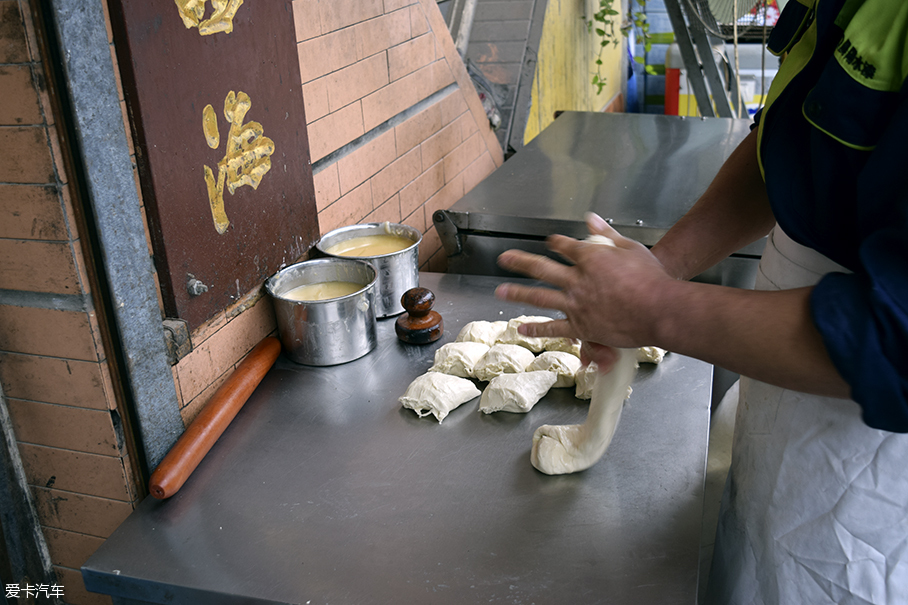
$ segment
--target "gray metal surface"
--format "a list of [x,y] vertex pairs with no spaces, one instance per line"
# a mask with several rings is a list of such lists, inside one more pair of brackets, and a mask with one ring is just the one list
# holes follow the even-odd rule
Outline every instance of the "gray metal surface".
[[436,293],[436,308],[446,321],[444,338],[428,346],[407,345],[395,339],[392,319],[379,322],[379,347],[355,362],[328,368],[299,366],[281,357],[234,421],[179,493],[168,501],[145,500],[86,563],[82,571],[88,590],[154,603],[230,604],[274,601],[294,603],[560,603],[695,604],[697,590],[698,554],[709,417],[711,366],[687,357],[669,354],[660,366],[641,366],[611,448],[596,466],[577,475],[549,477],[534,470],[529,459],[532,432],[541,424],[581,422],[589,404],[574,398],[572,389],[554,389],[529,414],[480,414],[477,398],[452,412],[441,424],[402,408],[397,400],[411,380],[431,366],[435,349],[452,340],[467,321],[504,319],[534,310],[493,299],[499,278],[422,273],[419,282]]
[[624,235],[651,246],[687,211],[705,190],[722,164],[750,131],[751,120],[724,118],[704,119],[654,115],[581,112],[565,112],[531,142],[451,207],[447,214],[459,230],[515,237],[535,236],[541,238],[556,232],[579,237],[585,237],[584,214],[590,210],[613,220],[613,226]]
[[100,3],[77,0],[52,0],[49,4],[65,77],[74,130],[74,149],[82,183],[86,190],[93,215],[110,304],[125,365],[128,393],[135,406],[147,466],[154,469],[184,429],[166,348],[156,285],[156,276],[147,245],[144,226],[115,79],[103,8]]

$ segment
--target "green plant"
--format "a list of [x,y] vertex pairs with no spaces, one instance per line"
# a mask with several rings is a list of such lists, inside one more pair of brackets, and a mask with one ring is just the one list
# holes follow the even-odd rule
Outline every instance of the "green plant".
[[[605,49],[610,45],[617,46],[621,40],[616,33],[616,26],[625,39],[633,29],[642,42],[645,51],[650,51],[652,44],[645,9],[646,0],[629,0],[629,15],[620,25],[616,22],[621,13],[614,9],[614,5],[618,0],[599,0],[599,9],[593,14],[591,20],[581,16],[590,33],[594,32],[600,38],[595,61],[597,69],[592,78],[592,84],[597,87],[597,94],[601,93],[606,84],[606,79],[602,74],[601,69],[603,64],[602,55]],[[646,64],[645,69],[647,73],[655,74],[654,69]],[[641,64],[645,64],[644,57],[634,57],[635,61]]]

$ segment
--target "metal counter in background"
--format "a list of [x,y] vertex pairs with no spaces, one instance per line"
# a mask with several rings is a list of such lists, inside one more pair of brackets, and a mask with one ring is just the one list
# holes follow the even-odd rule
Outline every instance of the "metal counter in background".
[[[585,212],[592,211],[609,220],[618,232],[651,247],[679,220],[704,192],[726,159],[750,131],[751,119],[701,118],[639,114],[566,112],[447,211],[437,211],[432,218],[448,256],[448,271],[454,273],[507,276],[494,262],[500,253],[512,247],[550,256],[543,239],[555,232],[581,239],[588,235],[584,220]],[[744,248],[694,280],[752,289],[765,239]],[[720,397],[737,376],[717,367],[714,395]]]
[[113,595],[115,605],[151,603],[230,605],[257,603],[574,603],[694,605],[697,593],[698,560],[708,433],[711,365],[670,353],[659,366],[641,366],[610,449],[599,463],[583,473],[552,477],[536,472],[529,460],[532,433],[539,425],[582,422],[589,404],[573,397],[573,389],[554,389],[527,414],[480,414],[477,398],[453,411],[441,424],[402,408],[397,400],[411,380],[428,369],[439,346],[452,341],[467,321],[507,319],[534,310],[493,298],[501,278],[423,273],[419,284],[432,290],[445,323],[444,338],[430,345],[407,345],[396,339],[393,319],[379,321],[377,349],[357,360],[333,367],[300,366],[282,356],[180,492],[167,501],[146,498],[81,569],[88,590]]

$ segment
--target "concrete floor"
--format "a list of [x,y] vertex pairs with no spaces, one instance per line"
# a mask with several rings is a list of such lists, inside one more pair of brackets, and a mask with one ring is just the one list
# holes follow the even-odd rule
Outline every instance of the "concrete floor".
[[731,459],[731,446],[738,401],[738,382],[735,382],[728,390],[723,398],[712,414],[710,426],[704,504],[700,551],[700,571],[698,591],[698,602],[702,605],[708,581],[713,553],[719,508]]

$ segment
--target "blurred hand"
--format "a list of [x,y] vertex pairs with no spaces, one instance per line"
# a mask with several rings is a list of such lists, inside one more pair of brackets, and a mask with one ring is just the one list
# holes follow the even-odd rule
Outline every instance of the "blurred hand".
[[573,264],[566,265],[545,257],[517,250],[509,250],[499,255],[498,264],[503,268],[552,284],[556,288],[530,287],[509,283],[502,284],[495,290],[498,298],[562,311],[567,319],[521,326],[520,332],[530,336],[569,337],[583,340],[582,358],[584,362],[595,361],[603,372],[609,371],[618,354],[610,347],[633,348],[655,343],[656,322],[663,286],[674,281],[659,261],[645,246],[622,236],[600,217],[591,213],[587,217],[587,225],[591,234],[605,236],[614,242],[614,246],[592,243],[558,235],[551,236],[547,242],[549,248]]

